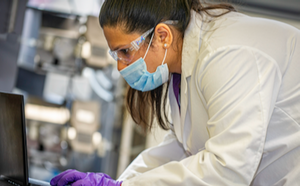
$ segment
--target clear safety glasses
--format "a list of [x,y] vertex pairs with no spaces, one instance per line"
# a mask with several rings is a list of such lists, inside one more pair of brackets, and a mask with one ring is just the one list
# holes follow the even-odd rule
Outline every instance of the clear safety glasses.
[[[135,54],[145,42],[146,37],[153,31],[155,27],[150,29],[140,36],[140,37],[133,41],[129,44],[125,46],[120,49],[113,51],[109,50],[109,54],[117,61],[119,60],[123,63],[127,65],[130,64]],[[170,24],[177,24],[178,22],[179,21],[172,20],[168,20],[161,23]]]

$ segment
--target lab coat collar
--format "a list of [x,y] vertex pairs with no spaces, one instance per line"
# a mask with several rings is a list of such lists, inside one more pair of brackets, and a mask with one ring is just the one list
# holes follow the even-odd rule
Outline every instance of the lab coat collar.
[[182,70],[181,68],[182,74],[182,79],[184,79],[190,76],[191,76],[193,68],[197,60],[201,45],[201,35],[200,35],[202,24],[203,24],[201,15],[198,13],[192,10],[191,12],[191,16],[189,24],[184,34],[183,44],[182,55],[182,66],[181,64]]

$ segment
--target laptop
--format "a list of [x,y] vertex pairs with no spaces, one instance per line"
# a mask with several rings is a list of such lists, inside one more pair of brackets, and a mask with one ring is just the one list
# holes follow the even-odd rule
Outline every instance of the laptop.
[[22,95],[13,94],[0,92],[0,186],[31,186],[35,185],[40,186],[50,186],[50,183],[34,179],[28,177],[28,169],[27,148],[26,137],[25,124],[24,103],[24,99]]

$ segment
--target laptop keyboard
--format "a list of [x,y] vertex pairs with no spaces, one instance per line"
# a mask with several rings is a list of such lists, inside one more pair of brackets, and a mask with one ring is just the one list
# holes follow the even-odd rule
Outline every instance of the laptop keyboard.
[[0,185],[3,186],[12,186],[14,184],[11,184],[3,180],[0,180]]

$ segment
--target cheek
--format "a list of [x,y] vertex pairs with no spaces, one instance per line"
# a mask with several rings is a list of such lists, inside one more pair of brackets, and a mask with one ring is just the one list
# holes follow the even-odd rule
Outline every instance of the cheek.
[[139,59],[139,58],[143,58],[145,54],[147,49],[145,45],[143,45],[135,54],[132,60],[133,61],[135,61]]
[[156,71],[157,67],[161,65],[163,58],[163,54],[160,52],[148,52],[150,53],[146,56],[145,60],[148,72],[152,73]]
[[[141,48],[134,56],[131,61],[131,64],[138,60],[140,58],[145,56],[141,55],[146,52],[142,49],[144,48]],[[127,67],[129,65],[126,65],[120,61],[117,62],[117,67],[118,71],[120,71]]]
[[135,62],[142,57],[144,56],[136,55],[132,58],[131,64]]
[[155,60],[155,59],[151,57],[152,58],[148,58],[146,57],[145,63],[146,61],[147,71],[150,73],[152,73],[156,71],[156,70],[159,65],[160,64],[156,64],[157,60]]
[[120,71],[127,67],[128,66],[123,63],[119,61],[117,63],[117,67],[118,71]]

